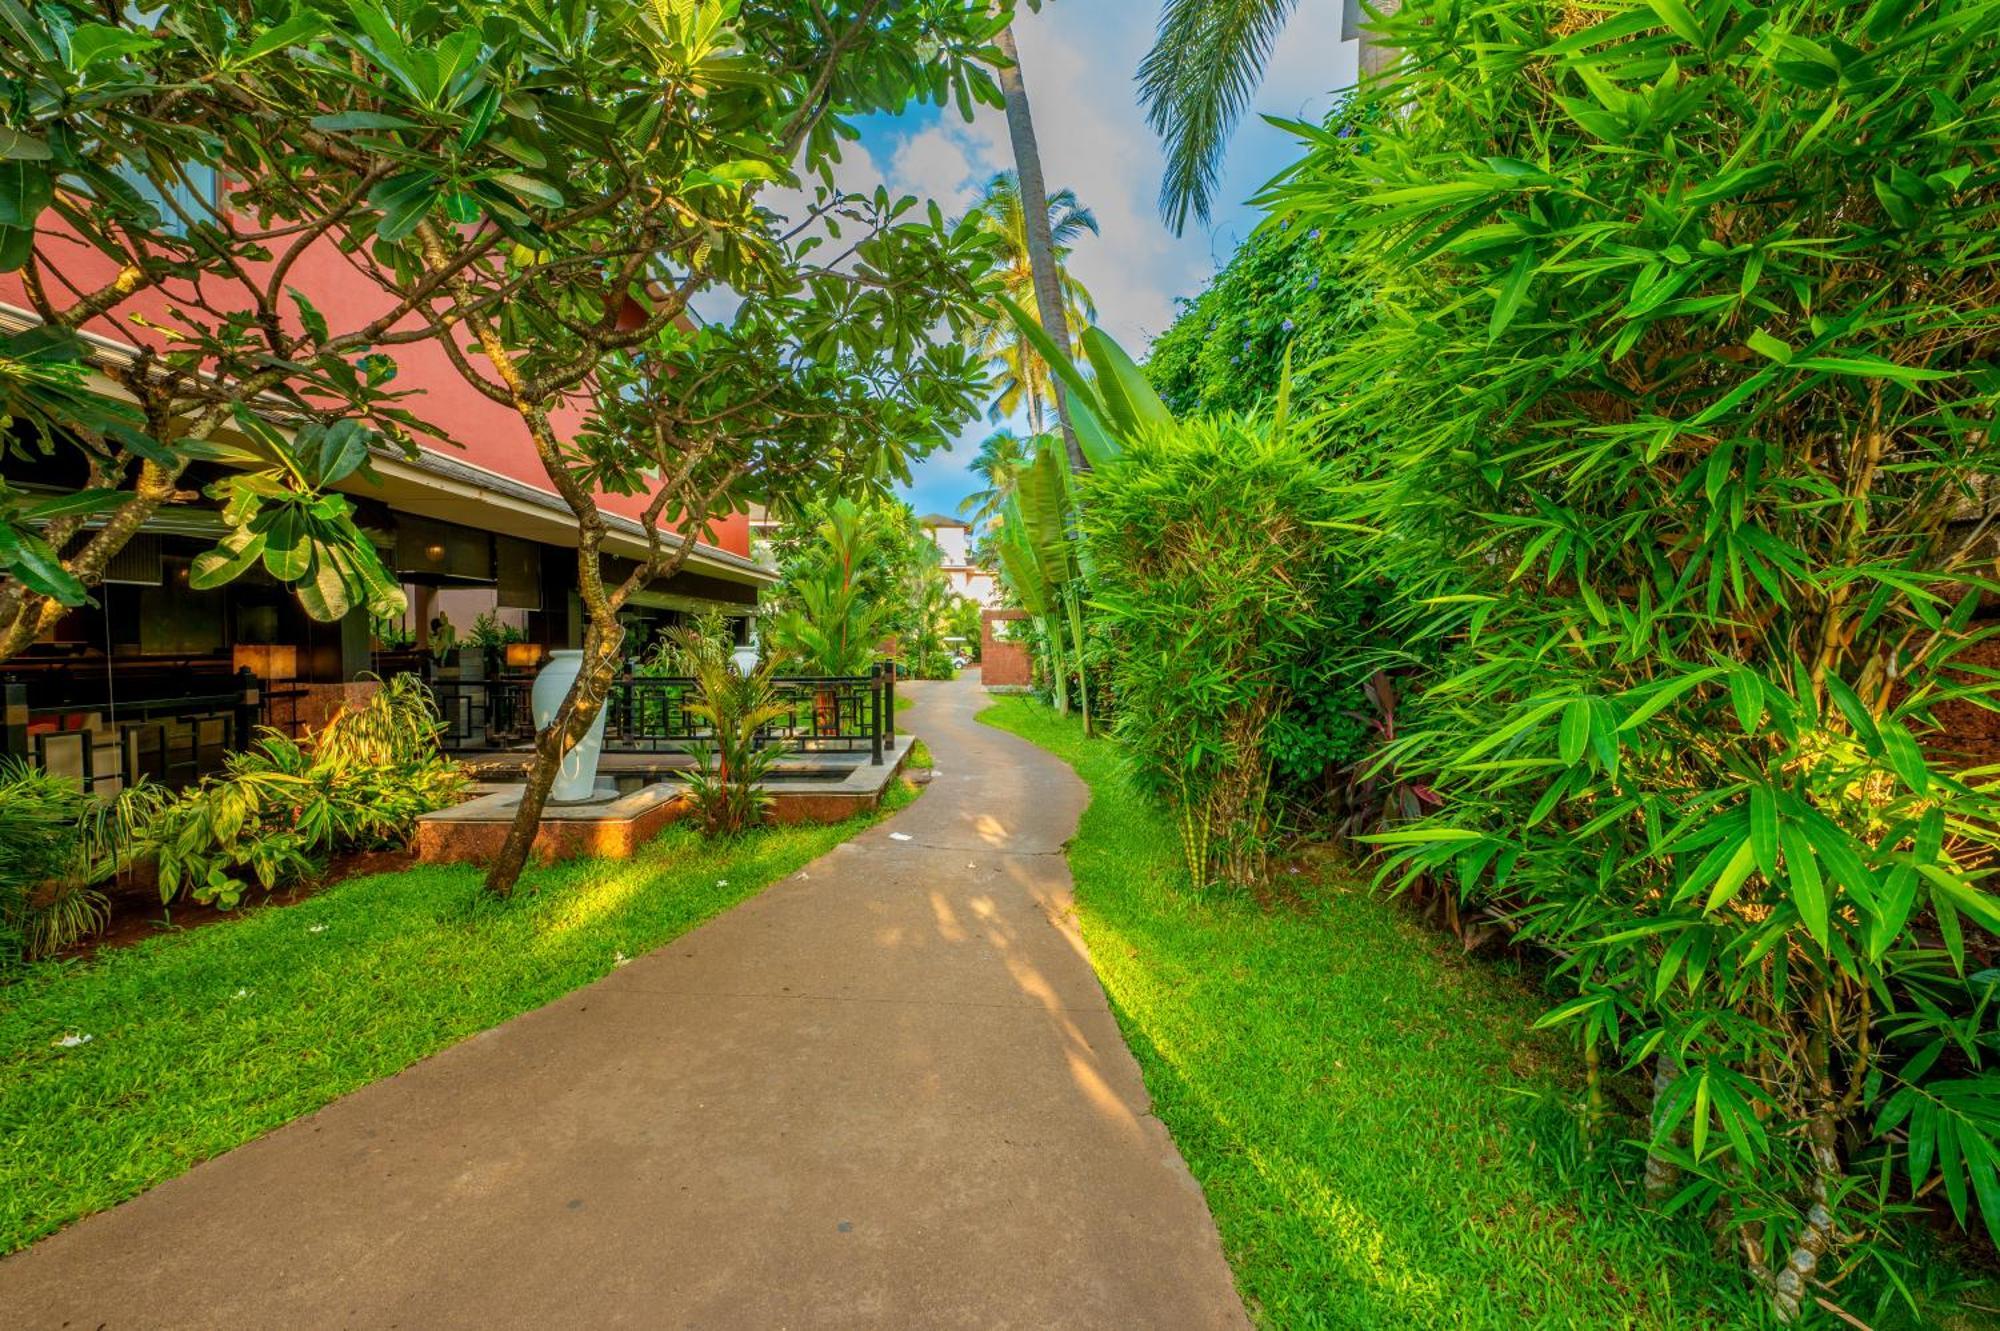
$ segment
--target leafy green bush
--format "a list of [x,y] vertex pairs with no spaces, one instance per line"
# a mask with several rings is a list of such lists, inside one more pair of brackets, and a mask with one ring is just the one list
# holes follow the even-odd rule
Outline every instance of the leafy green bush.
[[440,723],[431,693],[416,676],[401,675],[384,682],[361,705],[342,708],[321,730],[298,742],[268,729],[247,750],[230,756],[224,773],[178,793],[140,786],[122,796],[119,816],[129,832],[133,856],[155,858],[162,902],[186,892],[198,901],[235,906],[252,881],[268,891],[310,875],[334,852],[407,844],[419,815],[451,804],[464,789],[465,776],[437,747]]
[[813,674],[838,677],[863,675],[872,667],[896,604],[894,580],[884,581],[879,567],[889,542],[881,523],[852,499],[842,498],[826,505],[810,540],[787,565],[782,590],[791,605],[768,621],[772,644]]
[[87,794],[76,781],[51,775],[19,759],[0,760],[0,974],[22,961],[47,956],[102,928],[109,913],[104,896],[94,888],[116,866],[115,840],[101,801]]
[[1324,366],[1331,433],[1380,470],[1360,514],[1380,535],[1355,547],[1398,595],[1406,640],[1453,646],[1455,665],[1383,760],[1436,785],[1438,810],[1388,838],[1390,878],[1447,881],[1556,955],[1569,996],[1544,1019],[1576,1033],[1591,1071],[1623,1065],[1653,1072],[1650,1187],[1665,1205],[1704,1210],[1729,1235],[1786,1320],[1869,1259],[1890,1260],[1881,1220],[1937,1192],[1962,1223],[1974,1208],[2000,1234],[2000,1081],[1987,980],[1966,973],[2000,923],[1987,883],[2000,841],[1994,770],[1947,760],[1934,709],[1947,699],[1992,708],[1992,677],[1955,659],[1993,630],[1977,626],[2000,451],[1991,431],[2000,337],[1989,239],[2000,220],[2000,164],[1988,147],[2000,114],[2000,6],[1980,0],[1739,6],[1732,0],[1619,1],[1587,9],[1513,0],[1475,7],[1410,0],[1388,26],[1405,62],[1375,94],[1389,110],[1350,140],[1309,130],[1310,155],[1271,199],[1354,258],[1353,280],[1380,290],[1379,319]]
[[1151,344],[1144,369],[1148,379],[1177,415],[1222,412],[1249,413],[1270,405],[1288,355],[1295,366],[1314,364],[1337,353],[1368,306],[1357,289],[1342,281],[1341,266],[1318,228],[1298,225],[1289,218],[1271,218],[1247,239],[1202,293],[1184,303],[1174,322]]
[[697,826],[708,836],[732,836],[760,823],[773,801],[761,783],[783,752],[780,747],[760,745],[757,732],[765,725],[787,714],[791,706],[776,695],[771,678],[784,662],[782,654],[770,655],[746,676],[738,673],[722,640],[684,628],[671,631],[674,649],[689,663],[699,700],[687,703],[688,712],[709,724],[710,738],[689,744],[697,766],[685,776]]
[[[1080,510],[1088,560],[1093,570],[1093,610],[1112,642],[1110,680],[1118,701],[1116,733],[1133,755],[1141,786],[1174,809],[1193,881],[1245,884],[1261,878],[1272,834],[1270,729],[1290,701],[1296,666],[1324,631],[1337,576],[1322,529],[1340,502],[1336,476],[1304,435],[1284,426],[1224,418],[1189,421],[1126,439],[1122,453],[1085,479]],[[1298,741],[1308,728],[1298,719],[1285,739]]]

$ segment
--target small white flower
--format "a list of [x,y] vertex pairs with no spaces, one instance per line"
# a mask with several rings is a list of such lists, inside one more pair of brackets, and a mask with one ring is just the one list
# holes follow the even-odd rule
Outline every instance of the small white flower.
[[239,988],[232,997],[238,1000],[248,997],[248,992],[247,988]]
[[630,959],[620,950],[614,952],[614,957],[613,962],[614,968],[626,965]]
[[52,1042],[53,1047],[74,1048],[90,1042],[94,1037],[89,1034],[70,1033]]
[[318,934],[325,931],[327,925],[321,924],[314,924],[308,928],[308,932],[312,934]]
[[719,879],[715,882],[717,887],[727,887],[729,882],[725,879]]

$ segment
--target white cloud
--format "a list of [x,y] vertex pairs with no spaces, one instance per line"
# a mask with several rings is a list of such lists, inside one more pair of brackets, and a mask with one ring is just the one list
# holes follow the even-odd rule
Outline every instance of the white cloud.
[[[1164,164],[1159,144],[1138,103],[1135,73],[1154,36],[1154,23],[1135,19],[1137,4],[1051,4],[1016,18],[1016,35],[1048,187],[1072,188],[1098,219],[1102,236],[1078,241],[1069,267],[1093,294],[1102,326],[1136,355],[1173,320],[1176,298],[1196,293],[1261,218],[1247,200],[1298,151],[1290,136],[1259,118],[1315,119],[1331,105],[1335,91],[1354,83],[1356,45],[1340,39],[1341,0],[1301,0],[1268,62],[1260,91],[1232,140],[1211,224],[1175,238],[1161,220],[1156,201]],[[1004,114],[983,106],[969,125],[947,110],[877,122],[869,139],[890,162],[891,189],[934,196],[950,212],[955,201],[968,200],[990,174],[1014,165]],[[962,468],[990,427],[982,420],[920,467],[913,491],[921,507],[948,511],[977,484]],[[1140,11],[1156,15],[1157,2]]]
[[980,180],[991,174],[991,167],[976,168],[967,151],[968,145],[976,152],[980,145],[964,143],[965,134],[955,125],[937,124],[901,141],[892,157],[889,184],[898,191],[936,200],[947,215],[960,215],[977,200]]

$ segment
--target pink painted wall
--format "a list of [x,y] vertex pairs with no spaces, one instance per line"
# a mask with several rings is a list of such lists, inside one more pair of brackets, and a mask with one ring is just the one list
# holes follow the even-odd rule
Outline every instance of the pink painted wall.
[[[427,440],[442,451],[547,492],[554,493],[525,427],[515,414],[467,384],[442,350],[427,342],[384,348],[398,364],[396,387],[422,390],[402,404],[442,432],[451,443]],[[375,285],[360,274],[330,241],[321,241],[302,255],[287,279],[325,314],[334,333],[360,326],[394,303]],[[158,342],[158,335],[124,321],[133,313],[172,327],[172,301],[158,289],[140,293],[122,305],[118,317],[99,317],[86,330],[124,343]],[[75,287],[87,292],[105,284],[116,270],[112,264],[90,247],[46,238],[41,251]],[[747,516],[732,513],[716,522],[710,540],[723,549],[746,557],[750,553]],[[598,506],[604,511],[638,519],[645,506],[645,497],[602,495]],[[31,309],[18,273],[0,273],[0,302]],[[575,428],[582,414],[574,409],[557,414],[558,427]],[[239,293],[231,290],[215,293],[218,305]],[[247,303],[231,299],[228,304],[239,307]],[[287,303],[286,319],[296,319]]]

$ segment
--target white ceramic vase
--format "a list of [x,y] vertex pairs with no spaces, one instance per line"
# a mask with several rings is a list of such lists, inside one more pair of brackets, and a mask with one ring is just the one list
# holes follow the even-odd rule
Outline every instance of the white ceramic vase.
[[[607,711],[601,708],[588,732],[564,755],[549,796],[553,801],[565,803],[583,802],[593,797]],[[531,694],[534,721],[538,731],[546,729],[554,719],[581,669],[583,654],[581,650],[558,650],[550,653],[549,661],[536,676]]]

